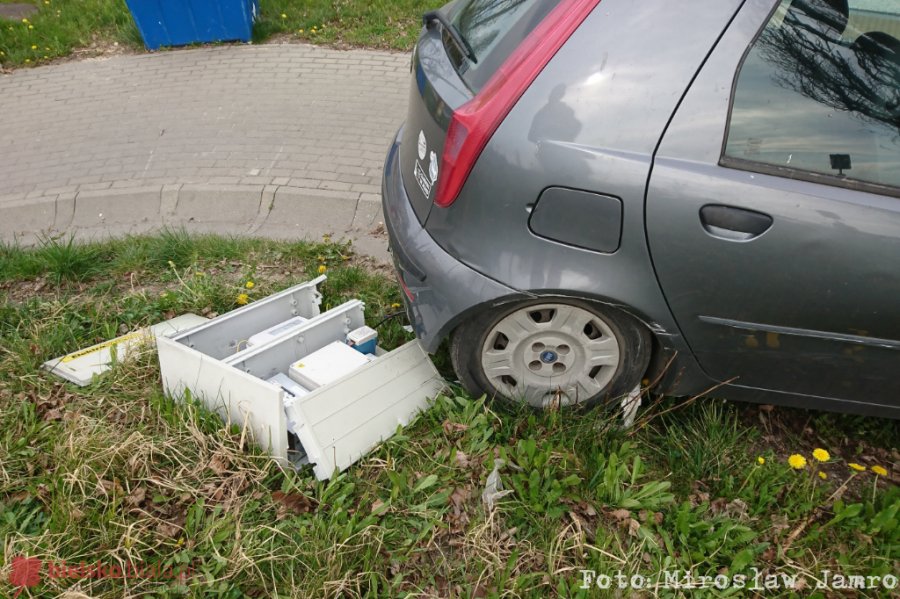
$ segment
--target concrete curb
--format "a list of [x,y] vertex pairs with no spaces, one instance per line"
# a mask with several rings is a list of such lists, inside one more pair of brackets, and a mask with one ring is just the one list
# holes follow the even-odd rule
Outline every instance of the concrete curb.
[[216,233],[234,235],[251,235],[276,238],[317,240],[326,235],[358,242],[357,250],[380,260],[388,260],[387,243],[379,224],[382,219],[380,195],[375,194],[278,185],[245,185],[167,184],[154,186],[58,193],[0,205],[0,241],[26,246],[33,245],[49,235],[70,234],[82,240],[151,232],[167,227],[202,233]]

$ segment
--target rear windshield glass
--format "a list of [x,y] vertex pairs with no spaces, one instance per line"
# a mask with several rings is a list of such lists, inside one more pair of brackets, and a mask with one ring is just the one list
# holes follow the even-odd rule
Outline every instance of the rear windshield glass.
[[444,44],[460,75],[471,90],[476,94],[498,68],[559,2],[557,0],[459,0],[451,10],[452,21],[459,32],[472,48],[476,61],[469,61],[444,32]]

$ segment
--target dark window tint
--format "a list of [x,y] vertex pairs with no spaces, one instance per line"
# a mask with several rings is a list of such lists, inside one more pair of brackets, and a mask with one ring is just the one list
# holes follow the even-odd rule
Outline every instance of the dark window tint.
[[473,92],[477,92],[527,36],[556,5],[558,1],[534,0],[462,0],[453,11],[452,20],[462,36],[472,48],[476,61],[472,62],[463,58],[452,42],[445,39],[445,44],[463,79]]
[[900,187],[900,44],[896,36],[900,29],[900,3],[896,0],[850,0],[848,8],[846,0],[796,0],[782,2],[749,52],[738,75],[723,164],[754,169],[753,164],[788,169],[832,184],[873,184]]

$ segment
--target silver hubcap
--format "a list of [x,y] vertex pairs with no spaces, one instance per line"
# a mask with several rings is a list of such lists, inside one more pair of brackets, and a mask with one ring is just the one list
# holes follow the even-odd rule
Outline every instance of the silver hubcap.
[[576,404],[602,391],[614,376],[618,366],[620,350],[615,336],[605,321],[594,313],[579,307],[565,304],[543,304],[521,308],[503,318],[491,329],[481,350],[481,364],[488,381],[504,396],[525,402],[535,407]]

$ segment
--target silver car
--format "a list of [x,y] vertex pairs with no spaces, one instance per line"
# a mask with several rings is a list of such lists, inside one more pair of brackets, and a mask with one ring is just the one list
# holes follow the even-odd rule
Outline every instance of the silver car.
[[428,15],[412,57],[409,115],[388,153],[383,180],[384,213],[408,314],[426,349],[432,352],[448,337],[453,365],[467,390],[534,406],[591,405],[616,399],[643,383],[671,395],[696,394],[714,387],[717,396],[900,418],[900,0],[560,0],[458,0]]

